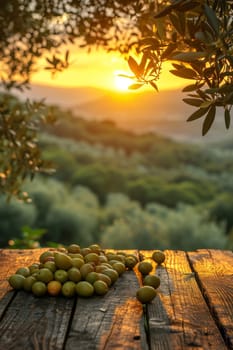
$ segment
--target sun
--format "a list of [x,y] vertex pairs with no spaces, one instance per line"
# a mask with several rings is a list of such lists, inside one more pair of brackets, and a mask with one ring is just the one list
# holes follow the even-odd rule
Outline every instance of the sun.
[[130,91],[129,88],[129,86],[133,84],[133,80],[129,78],[122,76],[128,74],[122,71],[115,71],[114,74],[114,79],[115,89],[122,92]]

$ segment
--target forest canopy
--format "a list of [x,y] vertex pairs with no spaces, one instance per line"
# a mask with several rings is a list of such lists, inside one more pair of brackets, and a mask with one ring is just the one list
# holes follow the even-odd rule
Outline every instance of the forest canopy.
[[[181,143],[151,133],[137,135],[121,129],[115,125],[80,118],[70,112],[57,109],[56,113],[61,113],[60,122],[53,126],[45,127],[40,134],[40,144],[44,158],[56,164],[56,172],[51,176],[38,176],[32,181],[26,181],[23,187],[31,196],[31,203],[21,203],[13,198],[8,204],[2,195],[0,201],[0,246],[5,248],[8,244],[12,248],[36,248],[39,243],[44,246],[77,242],[83,247],[97,241],[102,247],[120,249],[150,249],[153,245],[160,249],[179,249],[188,250],[202,248],[231,249],[233,242],[233,221],[232,217],[233,203],[233,181],[232,177],[233,165],[232,140],[207,146],[198,144]],[[123,140],[120,144],[119,139]]]
[[226,129],[230,126],[230,113],[233,101],[233,18],[232,1],[204,0],[197,1],[187,0],[154,1],[106,0],[83,0],[77,1],[71,0],[37,1],[16,0],[1,2],[0,7],[0,18],[1,88],[5,92],[0,99],[0,160],[2,165],[0,174],[1,192],[22,196],[21,187],[24,179],[49,170],[49,166],[43,160],[37,137],[41,124],[54,120],[52,111],[41,103],[28,102],[20,103],[8,94],[14,88],[23,90],[30,87],[30,79],[34,71],[38,69],[37,63],[39,58],[47,56],[47,68],[53,75],[69,67],[71,53],[67,48],[70,42],[90,50],[100,46],[108,51],[118,50],[127,61],[132,72],[132,89],[137,89],[146,84],[157,90],[157,82],[164,62],[171,61],[173,65],[171,73],[190,81],[183,91],[187,94],[184,102],[195,107],[195,111],[188,117],[189,122],[203,117],[202,135],[206,134],[213,124],[216,114],[216,109],[222,108]]

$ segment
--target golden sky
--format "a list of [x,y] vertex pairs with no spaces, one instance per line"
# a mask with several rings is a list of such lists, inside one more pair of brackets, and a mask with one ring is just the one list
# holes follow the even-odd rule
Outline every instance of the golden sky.
[[[132,75],[127,63],[120,54],[114,53],[107,53],[101,50],[95,51],[89,54],[83,50],[76,52],[71,48],[70,59],[70,67],[63,72],[59,73],[53,78],[51,78],[51,73],[47,70],[42,69],[47,65],[44,60],[40,62],[40,71],[34,74],[32,81],[34,83],[66,87],[79,87],[87,86],[110,90],[127,91],[130,84],[135,82],[118,76],[122,74]],[[184,81],[174,76],[170,73],[168,64],[166,64],[163,69],[160,79],[158,83],[159,90],[182,88],[184,85]],[[144,87],[139,90],[151,89],[151,87]]]

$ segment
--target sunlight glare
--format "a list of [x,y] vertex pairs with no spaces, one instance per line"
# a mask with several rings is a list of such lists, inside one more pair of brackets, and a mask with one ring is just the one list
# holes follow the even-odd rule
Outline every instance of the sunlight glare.
[[123,74],[127,75],[128,73],[120,71],[115,71],[114,74],[114,78],[115,88],[123,92],[130,91],[129,89],[128,89],[131,84],[133,84],[133,80],[129,78],[120,75]]
[[[31,81],[32,83],[65,88],[78,87],[83,87],[85,86],[125,93],[140,93],[146,91],[153,91],[153,88],[149,85],[144,85],[141,89],[135,90],[127,89],[130,85],[135,83],[135,80],[120,76],[118,74],[123,74],[131,76],[132,73],[129,68],[126,60],[124,60],[121,56],[114,53],[107,53],[102,50],[92,52],[92,54],[88,54],[85,50],[75,50],[73,46],[69,47],[71,54],[71,66],[51,79],[51,71],[43,69],[47,64],[45,57],[38,60],[38,71],[33,74]],[[183,79],[173,75],[168,71],[173,68],[170,63],[164,62],[160,78],[158,82],[158,86],[159,90],[168,90],[182,88],[185,86]]]

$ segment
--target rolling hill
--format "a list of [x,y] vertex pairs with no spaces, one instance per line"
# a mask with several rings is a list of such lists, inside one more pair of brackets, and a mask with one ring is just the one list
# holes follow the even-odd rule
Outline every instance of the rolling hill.
[[47,103],[52,104],[56,104],[64,108],[70,109],[77,115],[88,119],[103,120],[112,120],[120,127],[137,133],[148,132],[153,132],[178,140],[192,142],[197,141],[203,143],[211,141],[220,141],[224,139],[232,137],[232,128],[226,132],[221,111],[218,111],[214,125],[207,135],[203,138],[201,135],[202,119],[189,123],[186,122],[187,117],[195,110],[186,104],[181,100],[186,96],[180,90],[163,90],[158,93],[154,91],[147,91],[123,93],[104,90],[91,87],[64,88],[39,85],[33,85],[31,89],[22,94],[16,93],[21,98],[27,97],[38,100],[44,98]]

